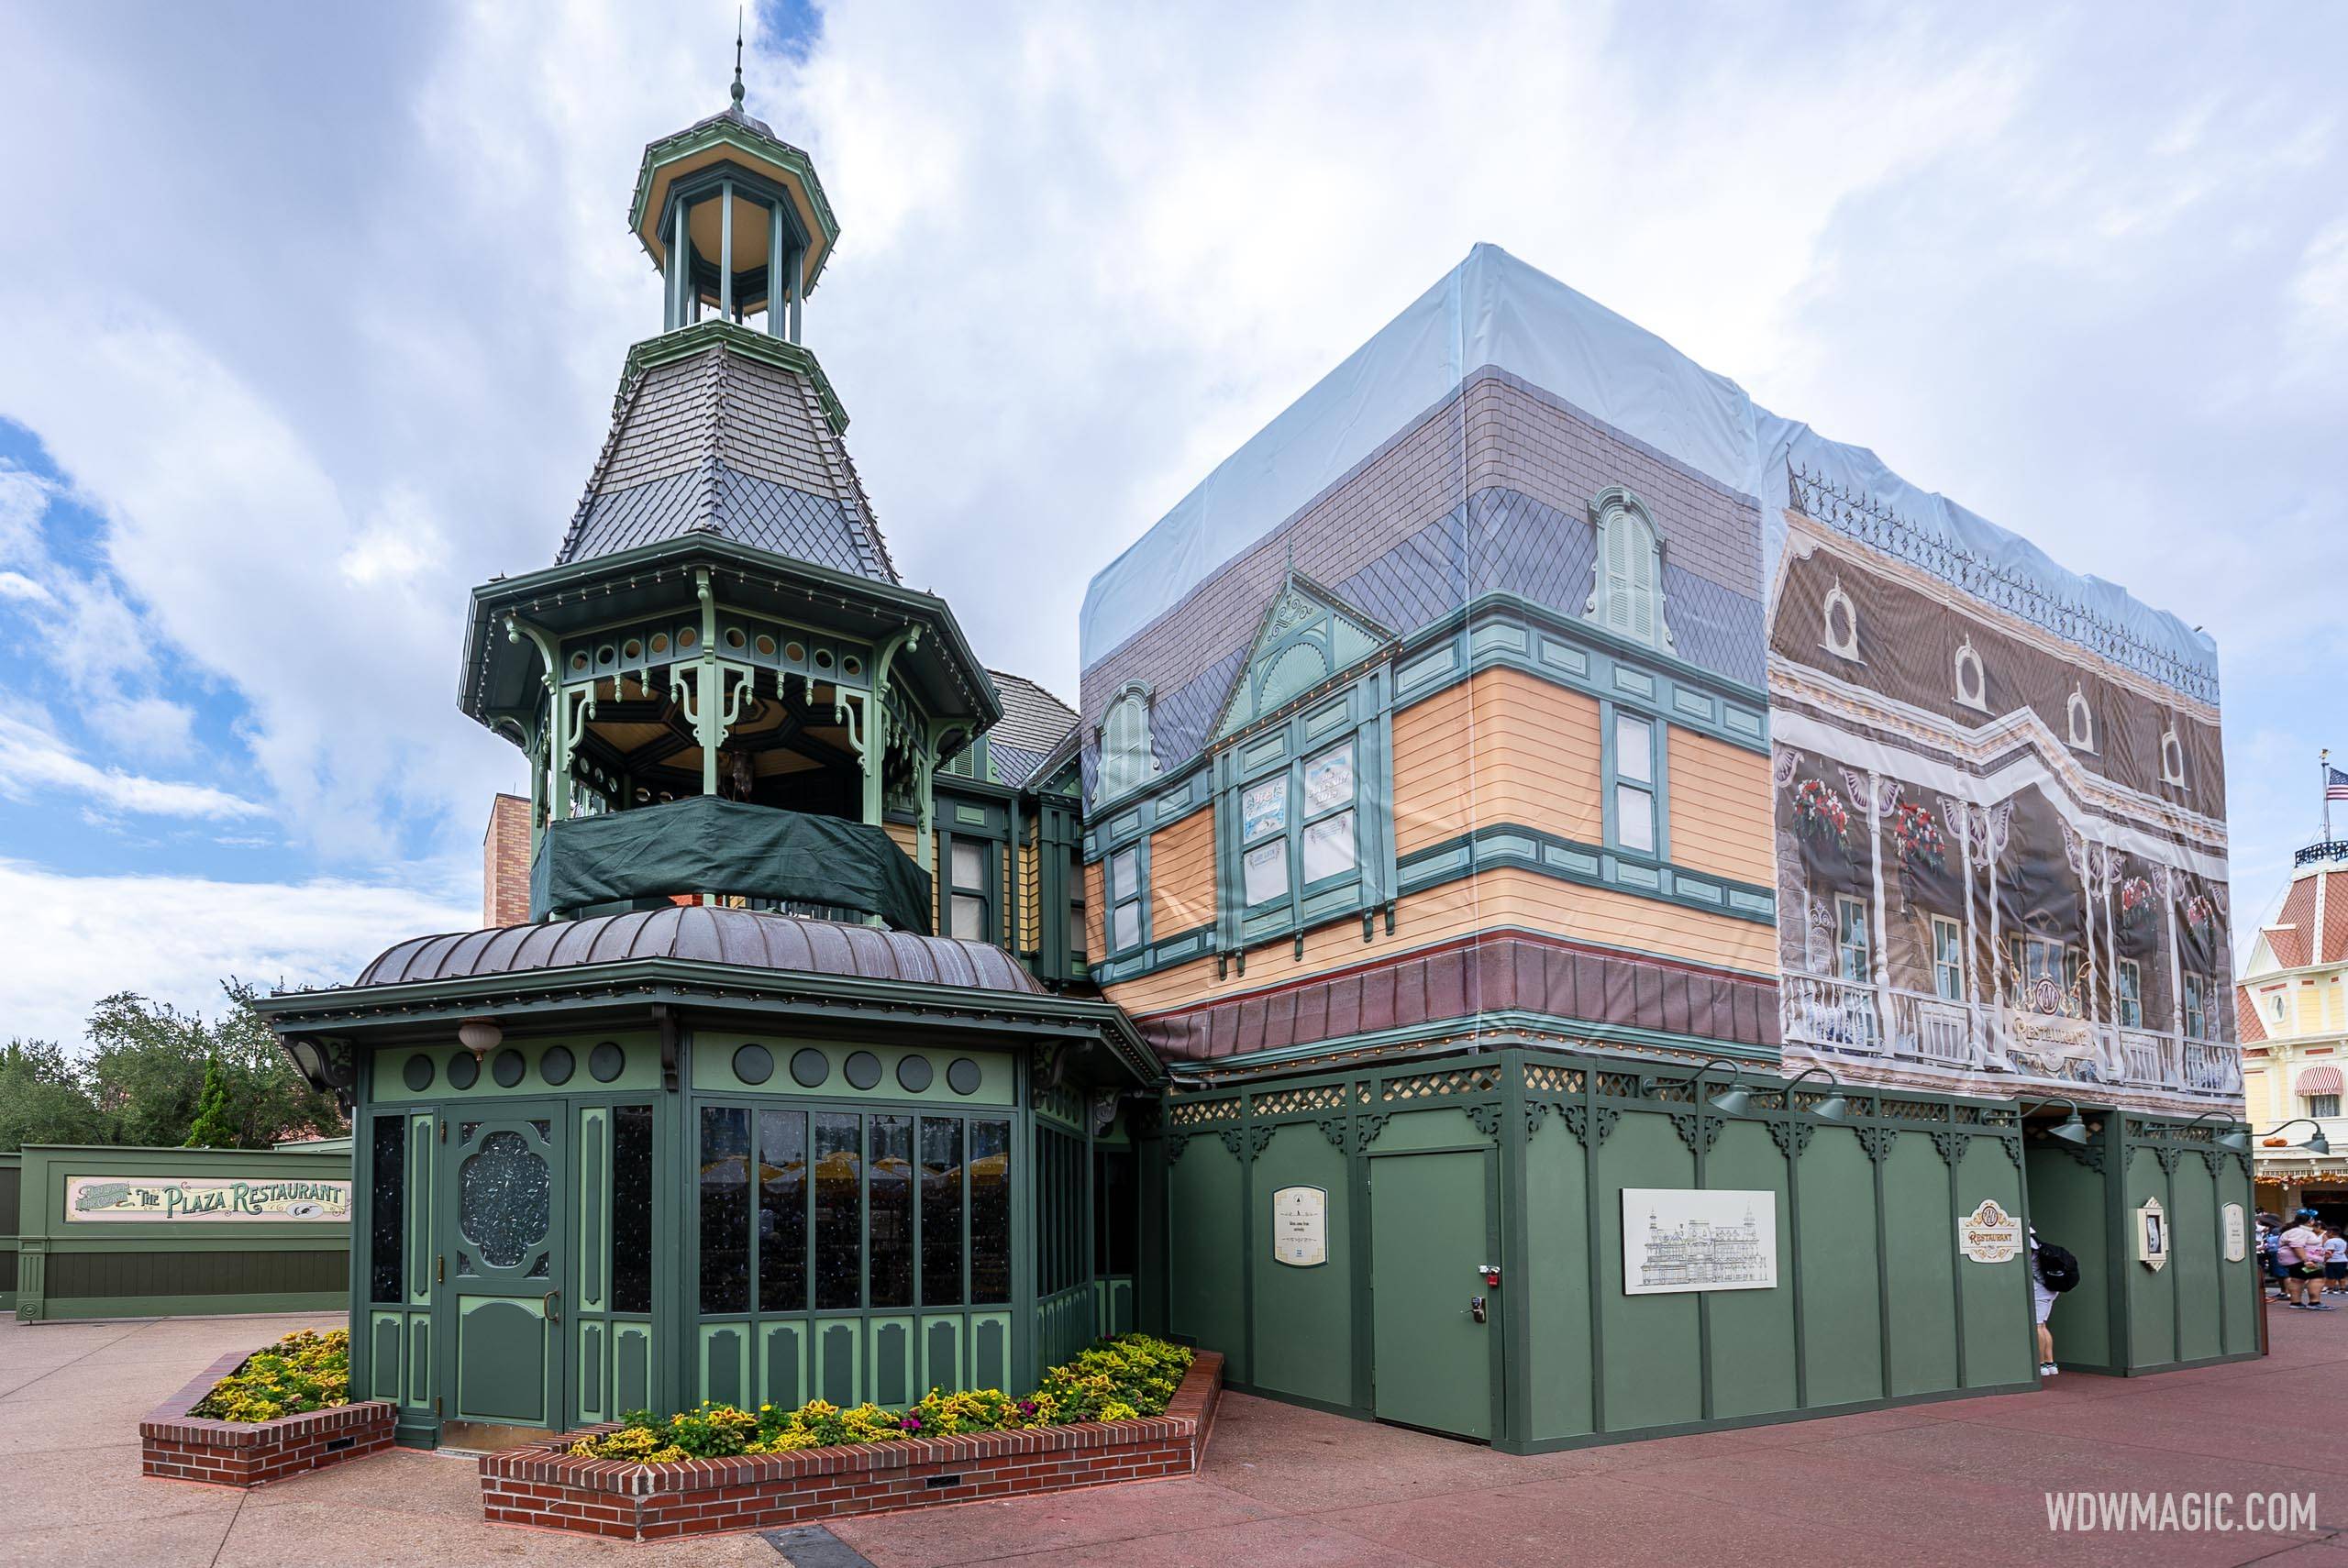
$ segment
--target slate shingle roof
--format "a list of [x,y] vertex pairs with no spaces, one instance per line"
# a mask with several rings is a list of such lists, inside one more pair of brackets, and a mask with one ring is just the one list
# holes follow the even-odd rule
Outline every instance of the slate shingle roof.
[[691,358],[647,369],[624,386],[608,437],[556,558],[562,565],[704,530],[807,563],[892,584],[900,581],[849,458],[809,377],[713,346]]
[[1077,723],[1078,716],[1073,709],[1036,682],[1000,670],[989,670],[1002,701],[1004,716],[988,733],[989,749],[999,781],[1015,787],[1024,785]]

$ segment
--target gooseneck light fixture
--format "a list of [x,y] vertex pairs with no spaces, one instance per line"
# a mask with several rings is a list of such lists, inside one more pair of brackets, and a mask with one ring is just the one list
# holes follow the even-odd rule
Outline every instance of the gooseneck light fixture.
[[1834,1086],[1835,1091],[1810,1108],[1811,1113],[1821,1120],[1836,1122],[1845,1121],[1850,1114],[1849,1103],[1840,1090],[1839,1081],[1824,1066],[1811,1066],[1787,1082],[1785,1088],[1785,1105],[1789,1111],[1794,1108],[1794,1089],[1803,1080],[1814,1076],[1824,1077],[1829,1084]]
[[2066,1099],[2057,1098],[2021,1108],[2022,1113],[2060,1103],[2068,1109],[2068,1114],[2062,1122],[2048,1130],[2048,1136],[2077,1145],[2084,1145],[2090,1142],[2092,1133],[2084,1122],[2076,1102]]
[[2313,1118],[2300,1117],[2285,1122],[2271,1130],[2271,1134],[2278,1134],[2287,1129],[2304,1121],[2314,1130],[2307,1140],[2294,1146],[2315,1155],[2329,1155],[2331,1152],[2331,1145],[2320,1124]]
[[[2229,1125],[2212,1140],[2215,1145],[2229,1152],[2240,1154],[2249,1152],[2250,1145],[2246,1132],[2233,1123],[2231,1112],[2220,1110],[2211,1110],[2199,1114],[2186,1124],[2187,1131],[2210,1117],[2221,1116],[2228,1118]],[[2320,1127],[2316,1135],[2321,1136]]]
[[[1715,1066],[1727,1066],[1730,1070],[1729,1085],[1709,1100],[1712,1108],[1729,1115],[1740,1115],[1751,1109],[1752,1095],[1738,1084],[1743,1069],[1729,1058],[1713,1057],[1709,1059],[1683,1082],[1689,1087],[1691,1100],[1700,1098],[1702,1079]],[[1654,1096],[1666,1081],[1650,1076],[1641,1079],[1640,1089],[1643,1097]]]

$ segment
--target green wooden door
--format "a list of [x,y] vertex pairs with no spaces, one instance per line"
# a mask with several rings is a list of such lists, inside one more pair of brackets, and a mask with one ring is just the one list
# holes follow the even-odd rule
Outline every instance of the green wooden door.
[[1490,1221],[1490,1153],[1466,1151],[1392,1154],[1370,1158],[1374,1411],[1379,1419],[1486,1441],[1492,1432],[1492,1377],[1498,1322],[1477,1320],[1474,1298],[1487,1298],[1490,1317],[1496,1319],[1497,1292],[1483,1282],[1481,1265],[1499,1261]]
[[460,1447],[494,1447],[565,1423],[560,1348],[568,1184],[563,1157],[561,1107],[543,1102],[503,1103],[478,1115],[453,1115],[439,1209],[439,1262],[448,1284],[440,1294],[445,1398],[443,1441]]

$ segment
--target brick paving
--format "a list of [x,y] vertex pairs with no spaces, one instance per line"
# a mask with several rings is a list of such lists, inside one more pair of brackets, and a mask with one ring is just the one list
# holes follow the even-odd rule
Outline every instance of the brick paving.
[[[1746,1568],[1779,1563],[2258,1563],[2348,1568],[2348,1453],[2325,1419],[2348,1367],[2348,1312],[2320,1316],[2276,1312],[2272,1358],[2131,1381],[2066,1375],[2043,1391],[1524,1458],[1238,1396],[1224,1397],[1203,1472],[1193,1477],[841,1521],[836,1535],[879,1568],[939,1568],[964,1563],[1171,1565],[1518,1565],[1724,1560]],[[282,1317],[0,1326],[0,1563],[154,1568],[255,1568],[268,1564],[697,1563],[714,1565],[844,1562],[827,1540],[780,1548],[756,1534],[632,1545],[483,1522],[473,1460],[394,1451],[242,1492],[139,1477],[137,1424],[150,1408],[220,1355],[319,1320]],[[2318,1528],[2299,1533],[2052,1535],[2043,1498],[2048,1489],[2311,1494]]]

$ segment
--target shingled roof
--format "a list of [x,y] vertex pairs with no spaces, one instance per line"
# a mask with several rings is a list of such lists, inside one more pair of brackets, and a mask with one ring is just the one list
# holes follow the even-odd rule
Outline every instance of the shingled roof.
[[610,432],[557,557],[558,566],[703,531],[808,563],[894,585],[900,581],[853,467],[813,377],[734,350],[721,340],[688,356],[631,373],[620,394]]
[[988,670],[1002,701],[1004,715],[988,733],[989,750],[998,780],[1015,788],[1030,782],[1040,767],[1078,722],[1077,712],[1037,683],[1001,670]]

